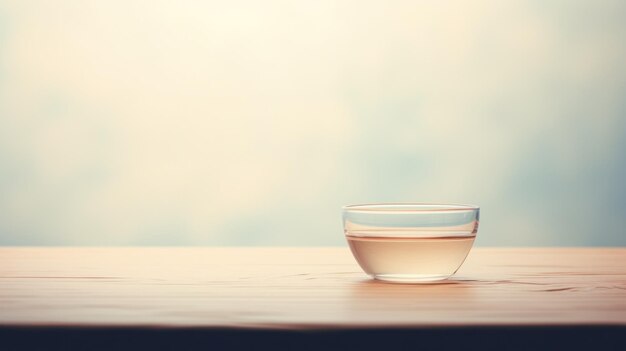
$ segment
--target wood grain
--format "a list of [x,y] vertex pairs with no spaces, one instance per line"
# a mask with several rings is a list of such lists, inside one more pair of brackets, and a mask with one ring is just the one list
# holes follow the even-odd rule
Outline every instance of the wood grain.
[[626,248],[475,248],[455,278],[440,284],[422,285],[397,285],[372,281],[357,266],[347,248],[0,248],[0,326],[100,326],[248,328],[282,330],[316,330],[333,328],[489,326],[626,326]]

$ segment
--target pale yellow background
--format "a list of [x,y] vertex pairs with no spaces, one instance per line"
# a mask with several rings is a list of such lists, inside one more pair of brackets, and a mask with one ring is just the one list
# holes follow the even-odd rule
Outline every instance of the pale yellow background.
[[478,245],[626,245],[626,101],[626,1],[154,1],[118,0],[114,1],[0,1],[0,245],[343,245],[340,210],[342,204],[387,201],[470,202],[483,207]]

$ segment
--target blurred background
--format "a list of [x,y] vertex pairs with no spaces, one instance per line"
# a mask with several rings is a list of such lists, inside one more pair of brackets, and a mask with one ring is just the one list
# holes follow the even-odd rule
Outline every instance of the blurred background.
[[478,246],[626,246],[626,1],[618,1],[294,1],[158,1],[150,0],[64,1],[0,0],[0,245],[343,245],[341,205],[354,203],[400,201],[475,203],[482,207]]

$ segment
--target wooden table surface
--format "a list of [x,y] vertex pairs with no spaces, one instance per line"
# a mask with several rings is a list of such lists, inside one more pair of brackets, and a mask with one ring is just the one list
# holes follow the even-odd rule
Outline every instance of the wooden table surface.
[[238,331],[266,335],[288,335],[294,343],[299,339],[293,335],[319,335],[323,332],[363,335],[363,330],[386,337],[395,331],[405,336],[461,333],[460,337],[488,331],[517,331],[521,333],[554,331],[538,339],[559,341],[549,336],[601,338],[607,346],[622,347],[626,333],[626,248],[474,248],[463,266],[453,279],[438,284],[406,285],[383,283],[371,280],[358,267],[347,248],[0,248],[0,337],[29,348],[17,342],[35,336],[53,338],[57,335],[87,334],[105,330],[127,333],[156,330],[202,334],[230,335]]

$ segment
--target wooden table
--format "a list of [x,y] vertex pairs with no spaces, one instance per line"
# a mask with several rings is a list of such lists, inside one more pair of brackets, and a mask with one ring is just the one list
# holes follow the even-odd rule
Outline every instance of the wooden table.
[[0,350],[37,349],[93,349],[112,350],[141,348],[182,350],[191,349],[258,349],[264,346],[304,349],[388,348],[411,349],[449,349],[463,347],[487,349],[562,349],[566,347],[626,350],[626,248],[474,248],[464,265],[452,280],[430,285],[401,285],[375,282],[364,275],[346,248],[0,248]]

